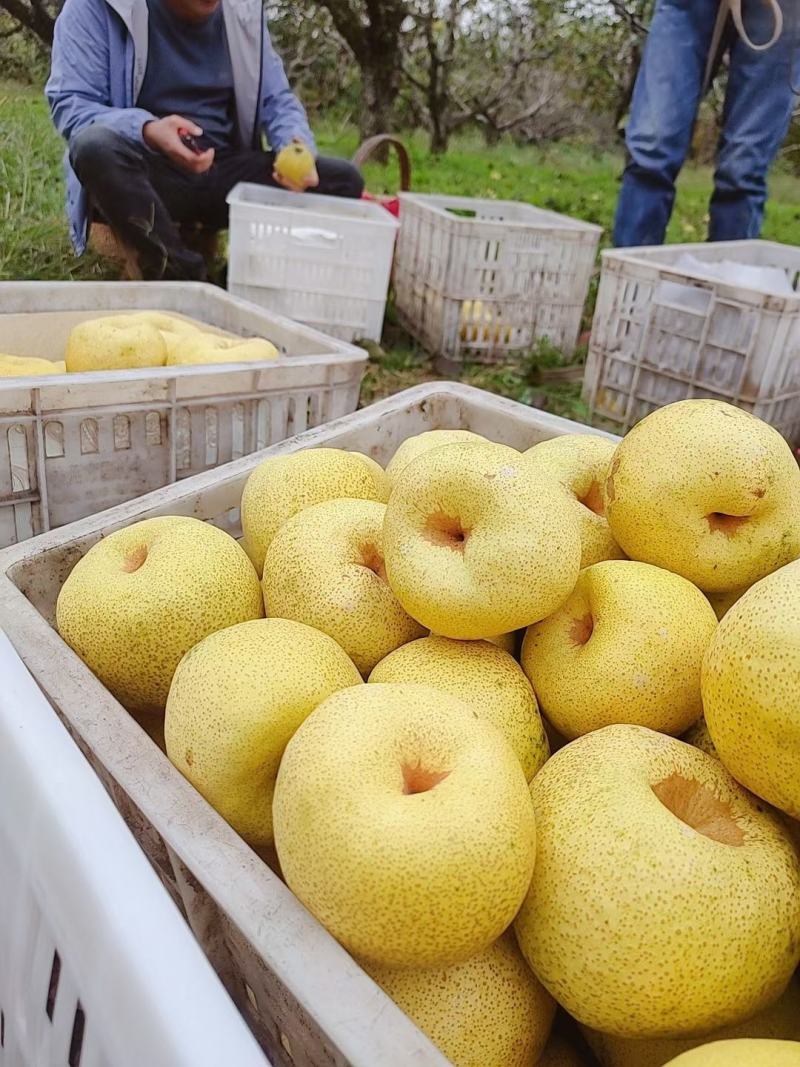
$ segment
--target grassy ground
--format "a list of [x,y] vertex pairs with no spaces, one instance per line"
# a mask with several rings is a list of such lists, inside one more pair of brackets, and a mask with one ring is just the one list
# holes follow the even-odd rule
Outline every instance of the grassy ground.
[[[92,279],[116,277],[114,267],[91,256],[75,259],[70,248],[64,217],[60,159],[63,146],[52,128],[42,94],[28,88],[0,82],[0,279]],[[422,135],[407,138],[412,158],[412,180],[415,190],[523,200],[604,226],[607,235],[611,225],[622,163],[620,154],[604,153],[582,146],[557,145],[544,149],[504,144],[489,151],[477,137],[457,138],[445,158],[430,157]],[[555,357],[546,345],[509,368],[467,368],[464,379],[522,400],[543,404],[551,410],[578,418],[584,414],[579,397],[580,382],[546,382],[546,370]],[[375,346],[363,395],[367,400],[436,376],[428,358],[394,323],[390,307],[383,347]],[[678,201],[669,232],[669,241],[703,241],[711,176],[707,168],[686,167],[681,179]],[[800,245],[800,180],[781,173],[774,175],[765,237]],[[356,148],[358,138],[351,126],[326,122],[316,127],[322,152],[350,156]],[[394,191],[398,180],[395,165],[367,167],[367,184],[373,192]]]

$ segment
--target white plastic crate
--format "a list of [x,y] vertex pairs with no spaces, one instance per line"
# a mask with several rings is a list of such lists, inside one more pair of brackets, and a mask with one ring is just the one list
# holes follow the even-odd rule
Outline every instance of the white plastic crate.
[[238,532],[238,504],[248,474],[264,457],[320,446],[360,450],[385,464],[405,438],[435,428],[466,428],[521,449],[565,432],[593,432],[586,427],[465,386],[439,383],[418,387],[265,451],[196,477],[0,553],[0,619],[32,673],[89,754],[92,763],[168,887],[182,903],[197,936],[276,1065],[318,1067],[446,1067],[446,1061],[315,920],[271,870],[208,805],[54,631],[54,609],[60,587],[77,560],[105,534],[152,515],[189,514]]
[[394,285],[396,307],[403,324],[429,350],[451,362],[493,362],[505,360],[510,353],[531,348],[537,340],[545,338],[568,355],[575,349],[602,228],[520,202],[402,193],[400,210],[401,224],[395,260]]
[[343,340],[380,339],[398,223],[381,205],[367,201],[292,192],[241,182],[227,196],[230,207],[228,283],[229,291],[265,308],[313,326]]
[[127,310],[149,308],[188,316],[220,330],[244,336],[266,336],[280,350],[280,358],[270,363],[171,367],[0,380],[0,548],[270,445],[356,409],[367,356],[362,350],[243,302],[217,287],[195,283],[28,283],[0,283],[0,352],[62,360],[70,329],[84,319]]
[[[584,396],[592,416],[624,432],[655,408],[690,397],[711,397],[730,402],[769,422],[793,443],[800,441],[800,294],[798,287],[800,248],[762,241],[742,241],[616,250],[603,252],[601,278],[584,383]],[[705,278],[682,267],[679,260],[687,254],[709,263],[724,261],[780,269],[797,295],[774,295],[758,289]]]
[[265,1067],[269,1065],[181,917],[97,779],[5,637],[0,633],[0,968],[0,1067]]

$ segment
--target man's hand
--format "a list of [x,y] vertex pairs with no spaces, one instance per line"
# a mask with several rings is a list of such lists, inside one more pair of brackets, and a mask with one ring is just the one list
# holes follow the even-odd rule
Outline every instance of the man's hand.
[[203,131],[194,123],[178,115],[172,115],[146,123],[143,129],[143,138],[148,147],[164,155],[179,167],[189,173],[203,174],[211,167],[216,152],[211,148],[199,154],[194,152],[181,141],[179,130],[184,130],[195,137],[201,136]]
[[[283,173],[280,173],[277,168],[273,168],[273,180],[279,185],[290,191],[301,193],[306,191],[311,188],[316,188],[319,184],[319,178],[316,166],[312,164],[311,169],[307,171],[301,180],[297,181]],[[306,147],[300,138],[294,137],[291,144],[301,145],[304,149]]]

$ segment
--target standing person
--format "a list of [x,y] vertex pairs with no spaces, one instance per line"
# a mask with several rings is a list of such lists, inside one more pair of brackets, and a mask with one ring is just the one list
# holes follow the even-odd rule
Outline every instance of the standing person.
[[688,153],[699,106],[713,65],[728,51],[730,64],[710,210],[709,240],[716,241],[756,238],[761,233],[767,194],[767,174],[786,135],[796,98],[792,86],[792,63],[797,44],[797,0],[658,0],[635,86],[626,138],[628,158],[616,215],[613,243],[620,247],[662,244],[675,200],[675,182]]
[[[136,253],[143,278],[204,279],[204,259],[184,245],[179,225],[196,222],[214,230],[227,226],[227,193],[240,181],[294,187],[274,173],[274,154],[295,139],[316,150],[304,108],[291,91],[281,61],[271,46],[260,0],[67,0],[56,23],[50,76],[46,89],[54,123],[66,140],[67,206],[73,243],[79,255],[85,250],[92,211],[97,212]],[[299,189],[355,198],[364,190],[361,176],[349,162],[321,157]],[[272,151],[261,148],[266,135]]]

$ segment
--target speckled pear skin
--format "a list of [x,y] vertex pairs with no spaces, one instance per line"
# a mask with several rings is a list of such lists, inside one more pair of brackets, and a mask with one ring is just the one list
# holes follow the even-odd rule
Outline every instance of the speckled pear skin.
[[276,847],[286,883],[304,904],[351,953],[374,964],[403,967],[442,967],[460,962],[486,949],[509,926],[526,892],[535,859],[535,823],[525,777],[510,746],[497,729],[479,719],[472,708],[446,693],[421,685],[370,684],[346,689],[329,698],[307,718],[288,744],[279,770],[273,808]]
[[603,436],[588,434],[565,434],[539,443],[523,453],[533,469],[556,478],[572,497],[579,524],[582,546],[581,569],[604,560],[624,558],[624,554],[611,533],[605,513],[605,487],[610,465],[618,443]]
[[65,363],[67,371],[71,373],[163,366],[167,356],[167,347],[160,331],[151,321],[134,314],[117,314],[90,319],[77,324],[70,332],[65,349]]
[[237,623],[264,616],[259,580],[248,558],[235,539],[217,527],[187,516],[165,516],[147,519],[112,533],[90,548],[73,569],[59,593],[56,610],[57,629],[63,638],[128,711],[147,716],[163,714],[173,675],[183,655],[207,635]]
[[434,1043],[455,1067],[531,1067],[536,1064],[548,1038],[556,1008],[555,1002],[532,974],[521,955],[512,935],[506,934],[488,948],[462,963],[440,969],[413,970],[364,965],[367,972]]
[[603,1067],[662,1067],[684,1052],[712,1042],[740,1038],[756,1038],[800,1042],[800,978],[795,975],[781,996],[761,1012],[751,1018],[721,1029],[702,1037],[690,1038],[668,1038],[640,1040],[616,1037],[583,1028],[586,1039]]
[[394,484],[384,522],[384,549],[389,583],[406,610],[434,633],[458,639],[478,639],[517,629],[541,619],[560,606],[574,587],[580,565],[581,543],[573,502],[553,479],[536,477],[520,454],[499,444],[450,444],[425,453],[406,468]]
[[614,455],[606,486],[606,511],[612,534],[628,556],[682,574],[708,594],[743,588],[800,556],[800,469],[786,441],[769,425],[742,410],[717,400],[697,399],[670,404],[648,415],[627,434]]
[[539,1060],[535,1061],[535,1067],[597,1067],[594,1063],[590,1063],[588,1059],[581,1055],[575,1047],[559,1034],[553,1033],[550,1038]]
[[712,740],[704,717],[700,717],[681,737],[682,740],[708,754],[715,758],[719,758],[716,749]]
[[800,819],[800,560],[786,566],[753,585],[725,615],[710,646],[704,662],[702,688],[706,722],[712,741],[722,762],[745,787],[796,819]]
[[243,544],[260,577],[266,551],[277,531],[284,522],[308,506],[334,499],[347,498],[374,500],[385,503],[389,495],[389,484],[384,471],[373,459],[360,453],[326,448],[316,448],[267,458],[252,471],[244,487],[241,505]]
[[485,437],[467,430],[442,430],[427,431],[408,438],[400,444],[386,467],[386,474],[392,486],[405,468],[418,457],[436,448],[455,443],[489,443]]
[[372,671],[369,682],[410,682],[434,686],[472,705],[479,716],[499,728],[515,751],[528,782],[549,757],[549,746],[532,688],[519,665],[508,653],[486,641],[464,642],[436,636],[428,636],[404,645],[388,655]]
[[262,585],[267,615],[292,619],[312,625],[333,637],[344,649],[364,675],[395,648],[426,633],[423,627],[406,613],[386,581],[383,550],[383,525],[386,505],[366,500],[340,499],[313,505],[287,520],[274,537],[264,560]]
[[286,745],[308,714],[337,690],[363,683],[358,670],[342,649],[330,637],[304,624],[281,619],[260,619],[229,627],[205,638],[182,658],[172,682],[165,714],[166,752],[175,766],[252,847],[260,849],[272,844],[272,800],[278,767]]
[[682,1054],[670,1061],[668,1067],[800,1067],[800,1043],[793,1041],[778,1041],[751,1039],[734,1040],[713,1042]]
[[[530,889],[514,925],[523,953],[546,988],[577,1019],[591,1028],[626,1037],[684,1036],[712,1031],[762,1010],[783,991],[800,958],[800,863],[781,822],[732,779],[719,761],[678,740],[639,726],[617,725],[585,735],[554,754],[530,786],[537,823],[537,859]],[[681,809],[680,819],[666,803]]]
[[628,722],[675,735],[682,733],[702,715],[700,680],[703,658],[718,624],[706,597],[685,578],[651,565],[625,560],[601,562],[581,571],[575,589],[561,609],[528,629],[520,659],[548,719],[562,735],[570,739],[610,724]]

